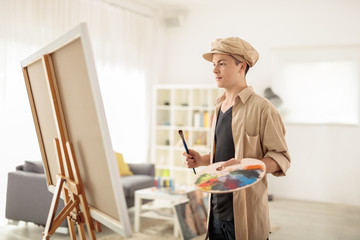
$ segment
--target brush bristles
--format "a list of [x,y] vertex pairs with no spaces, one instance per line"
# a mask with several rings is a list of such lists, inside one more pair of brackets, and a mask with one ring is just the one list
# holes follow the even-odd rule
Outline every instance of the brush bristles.
[[182,130],[180,130],[178,131],[180,136],[182,139],[183,140],[184,140],[184,136]]

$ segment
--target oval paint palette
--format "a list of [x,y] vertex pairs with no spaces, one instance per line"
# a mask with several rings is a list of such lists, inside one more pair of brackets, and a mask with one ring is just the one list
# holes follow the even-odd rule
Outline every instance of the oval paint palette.
[[195,181],[195,185],[201,190],[205,192],[214,193],[224,193],[231,192],[246,188],[254,184],[259,181],[264,177],[266,168],[264,162],[257,159],[247,158],[242,159],[240,164],[232,165],[225,168],[219,171],[217,169],[225,162],[218,162],[210,165],[202,169],[198,175],[199,175]]

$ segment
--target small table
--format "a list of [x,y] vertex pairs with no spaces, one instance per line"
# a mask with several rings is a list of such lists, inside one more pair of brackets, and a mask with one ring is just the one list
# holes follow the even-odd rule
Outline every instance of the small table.
[[169,202],[171,208],[174,212],[173,206],[179,203],[182,203],[188,201],[187,193],[193,191],[195,188],[190,188],[183,191],[176,191],[172,192],[161,189],[153,187],[151,188],[142,189],[135,191],[134,228],[134,232],[139,232],[140,228],[141,221],[141,217],[157,219],[169,220],[174,222],[174,236],[178,236],[178,226],[176,216],[176,214],[168,215],[169,216],[163,215],[159,215],[152,211],[146,211],[142,212],[142,200],[164,200]]

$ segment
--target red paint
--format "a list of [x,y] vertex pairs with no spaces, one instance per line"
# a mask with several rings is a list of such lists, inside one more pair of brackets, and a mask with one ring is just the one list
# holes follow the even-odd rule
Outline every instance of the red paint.
[[218,178],[213,178],[211,179],[210,179],[198,185],[200,188],[206,187],[212,184],[213,182],[218,181]]
[[236,179],[232,179],[228,178],[228,180],[227,178],[224,184],[227,189],[235,189],[239,186],[241,182],[240,181]]

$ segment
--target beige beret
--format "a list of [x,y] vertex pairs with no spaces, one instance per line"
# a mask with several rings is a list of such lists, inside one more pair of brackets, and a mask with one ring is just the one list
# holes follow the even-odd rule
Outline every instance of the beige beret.
[[228,38],[218,39],[211,44],[211,52],[210,52],[203,54],[203,58],[211,62],[213,54],[216,53],[227,54],[232,56],[242,62],[246,62],[249,66],[250,67],[254,66],[257,61],[259,57],[259,55],[257,51],[247,42],[237,37],[230,37]]

